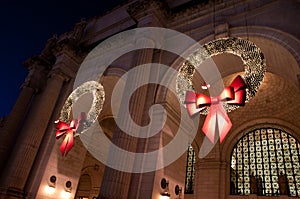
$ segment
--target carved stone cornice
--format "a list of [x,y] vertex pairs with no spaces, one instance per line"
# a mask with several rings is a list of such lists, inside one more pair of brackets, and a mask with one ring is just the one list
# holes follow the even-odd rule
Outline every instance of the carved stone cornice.
[[132,3],[127,6],[127,11],[133,19],[134,18],[138,23],[142,18],[153,15],[152,16],[156,17],[156,20],[163,25],[164,23],[165,25],[165,19],[169,18],[168,17],[169,9],[167,5],[164,1],[156,0],[140,0]]
[[[153,1],[154,0],[140,0],[138,1],[137,1],[129,5],[127,9],[127,12],[132,16],[138,17],[144,10],[145,12],[147,8],[148,9]],[[146,15],[146,13],[142,13],[145,15]]]
[[49,78],[58,77],[62,80],[62,81],[67,82],[71,79],[71,76],[62,68],[56,68],[52,70],[51,70],[49,74]]
[[179,24],[191,23],[192,21],[201,20],[203,21],[204,18],[210,18],[211,21],[215,15],[217,19],[214,18],[216,25],[222,24],[227,22],[229,14],[227,13],[232,13],[233,10],[236,15],[236,13],[245,14],[251,10],[245,10],[245,6],[252,9],[258,8],[268,4],[273,0],[259,0],[261,1],[255,0],[256,1],[250,0],[244,0],[240,1],[230,0],[207,0],[206,2],[200,1],[195,1],[192,5],[184,7],[180,9],[174,9],[170,11],[168,23],[170,27],[176,27],[181,25]]
[[54,36],[49,39],[48,39],[44,48],[39,56],[40,57],[46,61],[49,65],[52,65],[55,61],[55,56],[53,52],[53,50],[56,46],[58,41],[58,39],[57,35],[52,35]]
[[64,46],[68,46],[68,48],[71,48],[76,51],[80,45],[80,42],[84,35],[86,26],[87,26],[87,22],[85,19],[81,19],[81,21],[75,24],[73,29],[71,31],[63,33],[63,34],[59,36],[58,41],[58,45],[56,48],[56,52]]
[[[82,62],[90,50],[86,47],[80,46],[82,45],[77,45],[75,41],[73,40],[66,39],[58,42],[56,46],[53,50],[53,52],[57,59],[62,55],[64,54],[70,56],[77,59],[75,60],[78,62]],[[56,61],[57,63],[57,60]]]
[[74,54],[75,56],[76,52],[76,47],[75,43],[71,40],[67,39],[63,40],[62,40],[58,42],[56,46],[53,50],[53,52],[56,57],[56,58],[61,54],[67,52],[70,54]]
[[28,68],[29,72],[24,82],[21,87],[28,87],[34,89],[35,92],[37,92],[41,91],[45,87],[47,78],[47,75],[51,68],[52,67],[49,62],[40,56],[35,56],[25,61],[23,64]]
[[195,14],[197,14],[197,16],[210,13],[212,12],[212,9],[208,9],[213,7],[213,3],[215,6],[215,4],[223,2],[223,0],[218,0],[214,1],[208,0],[206,2],[200,1],[196,1],[191,5],[185,8],[179,9],[175,9],[171,11],[169,16],[171,20],[177,21],[177,18],[182,18],[183,16],[187,17],[186,16],[192,17]]
[[49,63],[48,60],[44,59],[45,58],[39,55],[36,56],[32,57],[24,61],[23,64],[27,69],[28,67],[28,70],[32,70],[30,69],[34,67],[39,67],[47,69],[51,69],[52,65],[52,64]]
[[70,31],[68,37],[69,35],[69,39],[72,39],[76,41],[77,42],[79,42],[82,38],[84,34],[85,29],[87,25],[87,21],[85,19],[81,19],[81,21],[75,24],[75,25],[72,31]]

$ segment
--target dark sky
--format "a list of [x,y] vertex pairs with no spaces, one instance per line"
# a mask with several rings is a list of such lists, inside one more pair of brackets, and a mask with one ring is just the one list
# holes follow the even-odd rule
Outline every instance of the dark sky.
[[71,30],[74,24],[80,21],[81,17],[87,19],[100,15],[105,12],[125,1],[126,0],[89,0],[81,1],[61,0],[63,1],[51,0],[36,1],[30,0],[22,1],[4,0],[0,4],[0,19],[1,27],[0,31],[1,45],[1,52],[0,56],[1,60],[0,65],[1,66],[0,79],[1,92],[0,99],[0,117],[3,116],[8,115],[16,100],[20,92],[20,87],[24,80],[27,74],[27,70],[22,63],[29,58],[40,53],[48,39],[54,34],[60,34]]

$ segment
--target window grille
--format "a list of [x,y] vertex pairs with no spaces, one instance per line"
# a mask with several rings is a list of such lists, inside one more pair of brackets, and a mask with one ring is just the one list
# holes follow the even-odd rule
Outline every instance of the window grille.
[[261,128],[250,132],[241,138],[236,144],[231,154],[231,170],[230,193],[233,195],[250,195],[250,189],[252,193],[254,189],[249,187],[254,187],[253,183],[250,183],[250,176],[253,174],[255,178],[256,195],[273,196],[281,195],[278,179],[281,172],[287,176],[287,195],[294,196],[300,196],[300,168],[299,164],[300,158],[300,144],[293,136],[282,130],[274,128]]
[[195,153],[192,146],[189,146],[187,156],[186,171],[185,188],[185,194],[193,194],[194,192],[194,184],[195,170],[194,165],[195,167],[195,162],[196,158],[195,157]]

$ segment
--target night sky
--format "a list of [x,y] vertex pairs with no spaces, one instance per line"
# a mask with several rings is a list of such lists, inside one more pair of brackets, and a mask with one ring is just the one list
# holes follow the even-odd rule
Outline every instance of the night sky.
[[1,60],[0,84],[1,88],[0,103],[0,117],[3,116],[8,115],[14,104],[20,92],[20,88],[27,74],[27,70],[22,63],[29,58],[40,53],[44,46],[47,40],[55,34],[59,35],[65,32],[72,30],[74,24],[78,22],[83,18],[88,19],[101,14],[115,7],[126,0],[96,0],[76,1],[66,0],[60,1],[54,0],[34,1],[30,0],[22,1],[15,1],[3,0],[0,4],[0,11],[1,27],[0,31],[1,45],[1,52],[0,56]]

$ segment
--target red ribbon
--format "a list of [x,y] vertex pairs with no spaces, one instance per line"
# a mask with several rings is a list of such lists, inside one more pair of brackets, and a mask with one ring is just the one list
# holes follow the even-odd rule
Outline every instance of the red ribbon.
[[56,127],[56,139],[60,139],[63,135],[66,135],[60,147],[60,150],[62,154],[62,156],[66,156],[73,146],[74,144],[74,135],[77,130],[78,132],[82,131],[82,125],[86,120],[86,115],[83,111],[78,117],[78,119],[72,120],[70,124],[64,122],[59,120],[55,121]]
[[214,143],[216,129],[218,130],[220,138],[220,142],[222,142],[231,128],[232,124],[222,104],[225,103],[229,104],[234,105],[244,106],[246,98],[246,84],[241,76],[237,76],[233,81],[230,86],[226,87],[219,96],[213,97],[209,97],[203,94],[198,94],[191,91],[187,91],[186,94],[185,102],[189,115],[193,116],[209,106],[210,108],[207,116],[203,125],[202,130],[212,143]]

